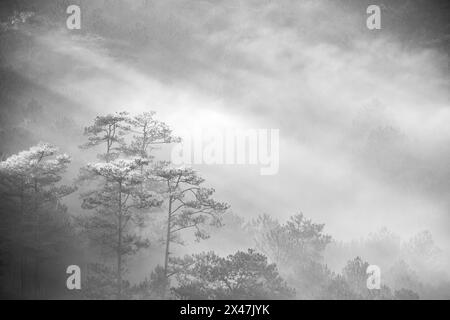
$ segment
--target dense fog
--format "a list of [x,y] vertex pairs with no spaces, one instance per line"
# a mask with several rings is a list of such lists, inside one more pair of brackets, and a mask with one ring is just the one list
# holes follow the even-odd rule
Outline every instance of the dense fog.
[[[0,273],[2,298],[43,299],[450,299],[450,110],[448,102],[448,4],[444,1],[397,1],[381,6],[381,30],[369,30],[366,25],[368,1],[347,0],[263,1],[186,1],[20,0],[0,3]],[[223,132],[230,128],[246,130],[279,129],[279,165],[276,174],[262,175],[259,166],[251,163],[229,164],[193,163],[191,167],[172,164],[173,149],[192,138],[197,130]],[[68,265],[79,265],[82,277],[81,290],[67,290]],[[66,26],[68,5],[81,7],[81,29],[72,31]],[[366,286],[368,265],[377,265],[381,272],[381,289],[369,290]]]

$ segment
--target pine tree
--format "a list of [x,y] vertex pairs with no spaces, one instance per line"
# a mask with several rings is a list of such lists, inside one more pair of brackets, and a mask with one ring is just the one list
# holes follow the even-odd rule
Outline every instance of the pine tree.
[[152,159],[151,151],[161,145],[181,141],[178,137],[173,136],[172,131],[165,123],[155,119],[155,112],[145,112],[133,117],[129,121],[130,126],[131,124],[130,132],[133,133],[133,139],[128,145],[124,145],[122,149],[125,154],[128,155],[138,157],[145,159]]
[[174,259],[174,265],[178,269],[177,276],[177,287],[172,289],[176,297],[183,299],[286,299],[295,297],[295,290],[289,287],[284,280],[279,275],[275,264],[269,264],[265,256],[250,249],[246,252],[240,251],[225,258],[220,257],[213,252],[203,253],[185,257],[181,259]]
[[138,234],[137,230],[143,227],[148,213],[148,209],[159,206],[161,202],[159,195],[147,188],[145,183],[146,175],[141,173],[140,168],[148,164],[148,160],[137,158],[132,160],[118,159],[109,162],[88,164],[85,170],[99,183],[97,188],[82,194],[83,201],[82,205],[83,209],[93,210],[92,215],[88,215],[78,219],[81,225],[93,243],[106,250],[116,261],[116,295],[118,299],[122,298],[123,278],[125,271],[126,258],[141,249],[149,246],[149,241]]
[[0,163],[0,183],[2,199],[2,235],[8,244],[11,251],[17,258],[20,271],[21,295],[23,295],[26,283],[25,274],[29,266],[30,257],[33,259],[33,289],[36,296],[40,296],[42,289],[42,274],[41,265],[45,260],[54,259],[58,252],[66,243],[64,237],[71,233],[70,222],[67,215],[67,209],[60,200],[74,191],[75,187],[59,184],[70,162],[70,158],[65,154],[58,154],[57,148],[49,144],[41,143],[25,151],[21,152]]
[[164,274],[166,280],[171,274],[169,267],[171,254],[170,249],[171,243],[183,244],[179,233],[184,230],[195,229],[195,236],[197,240],[209,238],[209,236],[203,226],[208,225],[217,226],[221,226],[221,216],[230,206],[225,203],[215,201],[212,197],[215,191],[213,188],[206,188],[201,186],[204,181],[197,172],[190,168],[175,168],[171,166],[169,162],[161,162],[155,167],[154,174],[157,180],[163,183],[163,189],[159,191],[165,196],[167,207],[167,227],[165,241]]
[[120,112],[113,114],[109,114],[105,116],[97,116],[94,121],[94,124],[86,128],[84,133],[88,138],[88,142],[79,147],[85,149],[94,147],[105,144],[105,153],[99,155],[99,158],[108,162],[117,158],[124,143],[124,136],[129,132],[130,128],[129,122],[130,122],[129,114],[126,112]]

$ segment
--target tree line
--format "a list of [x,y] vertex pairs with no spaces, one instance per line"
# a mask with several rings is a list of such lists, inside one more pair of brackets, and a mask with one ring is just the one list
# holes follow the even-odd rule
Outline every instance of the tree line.
[[[197,241],[207,239],[214,228],[220,228],[230,206],[214,198],[215,189],[205,186],[205,180],[194,169],[174,166],[169,161],[155,158],[155,149],[181,141],[164,122],[157,120],[154,111],[132,116],[125,111],[96,117],[84,131],[86,142],[79,147],[83,150],[92,149],[99,151],[96,162],[83,164],[74,183],[68,183],[65,178],[72,159],[49,143],[40,143],[26,150],[10,156],[0,163],[1,212],[0,259],[1,295],[7,298],[53,298],[62,297],[88,299],[315,299],[375,299],[418,298],[418,294],[408,289],[394,291],[384,285],[381,290],[368,290],[366,284],[368,263],[358,257],[348,262],[341,274],[332,273],[323,261],[323,252],[332,239],[324,232],[324,225],[314,223],[302,214],[293,215],[284,225],[265,214],[254,220],[247,230],[254,237],[255,245],[251,248],[223,257],[212,251],[183,256],[174,255],[173,248],[184,243],[183,238],[191,233]],[[129,283],[129,261],[138,253],[151,247],[163,245],[163,254],[158,260],[159,264],[143,279]],[[82,266],[82,290],[69,291],[65,286],[65,268],[75,261]],[[149,238],[148,222],[155,221],[157,213],[165,215],[160,227],[164,230],[162,243],[152,243]],[[65,198],[78,195],[82,214],[71,214],[65,202]]]

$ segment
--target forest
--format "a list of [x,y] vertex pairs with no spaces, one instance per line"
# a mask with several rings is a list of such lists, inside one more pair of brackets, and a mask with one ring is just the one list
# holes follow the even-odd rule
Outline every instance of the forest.
[[[268,214],[249,221],[229,211],[230,205],[214,198],[214,188],[206,187],[207,183],[198,172],[190,168],[175,167],[167,160],[156,160],[152,150],[180,142],[166,124],[157,120],[154,111],[133,116],[123,112],[96,117],[84,130],[85,143],[79,146],[80,150],[94,149],[100,151],[97,162],[87,163],[79,169],[79,174],[73,183],[64,183],[66,172],[72,161],[71,157],[49,143],[40,143],[8,157],[0,163],[2,202],[1,256],[2,298],[152,299],[419,299],[421,295],[438,295],[440,291],[448,292],[448,282],[443,288],[424,285],[406,261],[420,257],[432,261],[440,256],[430,234],[423,232],[398,248],[391,247],[398,241],[393,234],[383,229],[360,246],[375,246],[380,253],[389,249],[397,260],[390,268],[387,276],[392,287],[385,284],[378,290],[369,290],[366,283],[368,262],[358,255],[347,261],[341,272],[334,272],[326,265],[325,254],[329,246],[334,254],[347,250],[351,252],[351,246],[336,242],[325,231],[325,225],[313,222],[301,213],[295,214],[283,224]],[[221,256],[212,250],[181,256],[175,254],[173,247],[186,245],[187,241],[204,241],[217,234],[223,242],[228,238],[238,237],[249,246],[226,256]],[[138,253],[156,246],[162,247],[161,256],[152,256],[159,263],[135,283],[128,280],[133,270],[129,265]],[[65,285],[66,267],[73,264],[79,265],[82,272],[82,290],[68,291]],[[68,209],[64,199],[75,193],[84,212],[74,217]]]
[[[228,171],[218,178],[208,168],[173,165],[169,152],[183,141],[176,125],[188,123],[199,114],[190,110],[194,94],[178,93],[181,89],[197,87],[202,96],[229,95],[227,112],[247,116],[253,121],[266,111],[269,119],[283,126],[280,135],[299,128],[304,132],[291,132],[296,141],[292,150],[313,139],[314,145],[327,141],[316,122],[323,121],[333,137],[336,133],[332,119],[339,108],[333,109],[324,121],[316,110],[308,109],[303,115],[313,118],[313,126],[293,115],[295,108],[271,112],[266,107],[274,91],[289,88],[290,84],[271,82],[268,90],[263,83],[275,73],[256,64],[253,50],[266,53],[266,46],[255,40],[248,56],[243,57],[243,48],[257,33],[249,21],[234,24],[214,16],[238,9],[234,7],[209,10],[209,1],[199,1],[194,6],[185,1],[176,4],[179,11],[166,10],[169,5],[156,1],[135,1],[132,6],[125,1],[22,1],[1,1],[0,13],[0,299],[283,299],[386,300],[450,299],[449,261],[444,242],[425,226],[422,231],[400,235],[389,226],[352,240],[341,239],[328,229],[332,225],[345,226],[343,234],[359,228],[357,216],[322,215],[301,202],[318,187],[313,184],[301,188],[294,173],[300,162],[289,163],[289,185],[268,180],[252,184],[235,173],[237,183],[231,185],[233,196],[224,192]],[[346,142],[336,148],[357,157],[376,178],[415,200],[416,194],[425,194],[448,210],[448,162],[441,162],[450,154],[445,134],[431,144],[407,136],[376,101],[351,118],[351,129],[343,135]],[[421,29],[407,34],[405,41],[441,49],[446,46],[446,29],[432,22],[442,19],[440,11],[423,19],[420,9],[400,0],[391,10],[406,13],[421,21]],[[305,39],[315,45],[319,37],[335,46],[330,55],[338,55],[365,32],[357,29],[339,37],[329,35],[330,26],[303,33]],[[271,27],[304,29],[285,10],[266,5]],[[81,30],[66,30],[66,9],[69,4],[79,4],[82,10]],[[81,289],[69,290],[66,285],[68,266],[79,266],[81,273]],[[381,270],[381,288],[367,289],[368,265],[378,265]],[[325,182],[340,200],[347,199],[335,175]],[[398,204],[392,208],[405,223],[417,218]],[[276,67],[283,71],[282,63],[292,58],[287,50],[274,57]],[[273,188],[245,201],[240,200],[265,183]],[[352,14],[359,9],[359,1],[343,1],[343,8]],[[405,26],[386,19],[392,22],[393,38],[404,36]],[[171,107],[172,103],[186,104],[193,118],[184,118],[181,108]],[[211,111],[221,99],[197,100]],[[273,103],[291,103],[296,96],[287,94]],[[448,211],[442,223],[436,218],[448,236]],[[285,70],[309,70],[302,62]],[[427,157],[416,157],[418,151],[434,148]],[[408,87],[417,79],[415,75],[394,81],[407,81]],[[321,170],[311,166],[307,176],[320,175]],[[287,201],[292,209],[287,217],[281,214]],[[441,93],[447,88],[436,79],[436,92]],[[404,61],[421,61],[430,57],[424,54]],[[246,111],[238,105],[253,99],[253,103]],[[293,88],[308,91],[308,80]],[[427,48],[432,60],[442,62],[440,54],[432,55]],[[433,131],[439,133],[438,120],[433,119]],[[262,78],[242,79],[253,72]],[[287,73],[279,76],[280,82],[290,78]],[[133,70],[152,75],[149,80]],[[321,94],[329,89],[325,86],[316,90]],[[336,6],[325,1],[328,11]],[[292,42],[289,33],[283,46]],[[280,15],[291,17],[280,23]],[[352,172],[361,167],[352,163]],[[232,36],[223,35],[231,27]],[[270,207],[263,207],[268,202],[277,202]],[[323,61],[310,65],[319,68]],[[329,67],[341,70],[338,63]],[[256,214],[245,211],[250,206]],[[415,114],[409,120],[421,119]]]

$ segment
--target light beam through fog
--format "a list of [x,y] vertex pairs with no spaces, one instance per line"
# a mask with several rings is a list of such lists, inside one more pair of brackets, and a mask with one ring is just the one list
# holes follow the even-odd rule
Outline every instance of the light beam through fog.
[[[79,178],[82,167],[105,179],[97,154],[103,154],[102,144],[86,150],[78,147],[87,141],[82,129],[91,126],[95,117],[125,111],[132,115],[155,111],[157,119],[165,122],[174,136],[201,146],[202,157],[207,143],[199,133],[256,130],[278,133],[276,141],[264,136],[269,143],[243,156],[242,161],[227,161],[225,153],[221,159],[195,161],[195,149],[184,149],[194,161],[187,161],[205,180],[205,186],[215,188],[214,198],[231,205],[223,228],[208,230],[212,236],[197,244],[189,232],[180,232],[187,245],[173,247],[174,257],[211,250],[222,256],[253,247],[275,263],[292,288],[301,289],[303,280],[296,273],[296,261],[270,255],[264,232],[288,232],[290,217],[302,213],[301,220],[326,225],[318,231],[315,248],[321,258],[313,262],[326,264],[337,273],[358,256],[381,268],[393,289],[400,289],[395,272],[403,262],[427,285],[441,284],[444,289],[428,290],[423,298],[449,296],[450,204],[448,194],[450,187],[450,110],[448,102],[448,40],[438,8],[419,4],[409,7],[402,1],[381,7],[381,28],[368,29],[366,25],[368,3],[364,1],[287,1],[165,1],[106,3],[99,1],[74,1],[81,9],[81,27],[66,28],[67,9],[53,11],[54,1],[43,1],[33,7],[26,0],[19,12],[6,4],[2,22],[2,79],[9,82],[3,92],[1,149],[4,160],[43,141],[56,145],[73,159],[61,179],[68,184]],[[162,193],[160,202],[141,208],[155,213],[138,235],[151,235],[149,249],[129,257],[130,274],[125,278],[136,284],[158,265],[163,266],[167,278],[170,261],[164,242],[167,206]],[[79,200],[89,187],[82,185],[62,200],[74,220],[88,213]],[[156,150],[150,149],[150,161],[171,160],[177,165],[170,170],[182,170],[173,157],[174,139]],[[103,159],[116,170],[136,170],[129,162],[111,162],[103,155]],[[84,265],[107,253],[100,249],[82,258]],[[423,259],[412,259],[421,245],[426,247]],[[298,298],[324,298],[317,291],[307,296],[293,295]],[[129,159],[131,152],[118,150],[117,157]],[[226,139],[219,137],[216,142],[220,149],[225,148]],[[415,32],[417,20],[423,22],[423,32]],[[434,13],[436,18],[423,21],[425,12]],[[136,123],[124,121],[118,128],[133,127]],[[130,131],[123,143],[129,143],[136,131]],[[159,171],[159,178],[167,179],[168,172]],[[119,287],[119,297],[124,298],[125,287]],[[265,151],[266,158],[258,158],[258,150]],[[288,246],[289,239],[280,238],[283,245]],[[169,291],[163,290],[162,298],[168,298]],[[407,287],[416,293],[418,285]],[[191,171],[182,173],[194,179]]]

